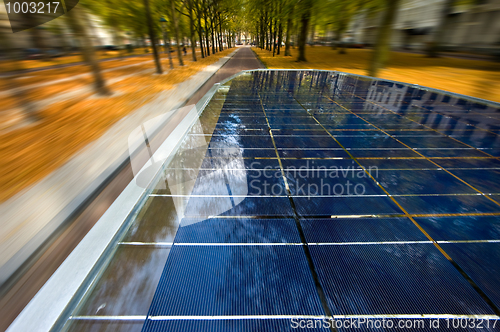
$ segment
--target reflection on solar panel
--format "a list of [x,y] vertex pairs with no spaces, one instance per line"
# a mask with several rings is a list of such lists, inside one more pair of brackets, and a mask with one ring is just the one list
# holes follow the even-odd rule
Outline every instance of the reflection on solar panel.
[[360,330],[386,330],[393,326],[408,330],[500,330],[500,267],[500,110],[498,105],[407,85],[333,72],[313,71],[266,71],[247,71],[221,85],[183,140],[171,162],[164,166],[159,182],[146,191],[149,196],[136,217],[131,218],[124,236],[115,245],[114,255],[82,297],[75,300],[72,311],[64,320],[67,331],[285,331],[303,327],[310,331],[349,330],[359,325]]

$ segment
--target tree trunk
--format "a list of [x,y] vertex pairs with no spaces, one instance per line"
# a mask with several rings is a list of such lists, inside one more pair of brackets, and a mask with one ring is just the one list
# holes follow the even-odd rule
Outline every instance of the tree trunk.
[[201,16],[200,5],[200,1],[198,0],[193,0],[195,1],[196,1],[196,14],[198,21],[198,32],[200,44],[201,56],[203,59],[205,56],[205,55],[203,43],[203,31],[201,23]]
[[274,22],[274,26],[272,21],[271,25],[272,29],[271,35],[272,37],[272,44],[273,58],[276,52],[276,22],[277,20],[275,18]]
[[299,39],[298,43],[299,49],[299,55],[297,61],[301,62],[303,61],[307,61],[305,55],[306,42],[310,17],[311,11],[312,1],[310,0],[305,0],[303,3],[303,12],[301,18],[301,27]]
[[265,32],[266,45],[265,49],[269,51],[270,49],[270,41],[269,32],[269,28],[268,15],[266,10],[265,24],[264,28]]
[[9,70],[13,71],[15,77],[9,78],[9,86],[12,90],[13,97],[24,115],[31,123],[40,120],[38,110],[32,102],[28,99],[29,90],[20,86],[18,78],[22,77],[24,69],[22,63],[20,55],[15,52],[10,33],[2,33],[0,35],[0,41],[2,45],[2,49],[7,56],[7,58],[12,64]]
[[265,22],[266,21],[262,20],[261,25],[261,45],[262,43],[261,49],[264,50],[266,46],[266,33],[264,28],[265,24]]
[[280,21],[278,32],[278,39],[277,52],[278,56],[280,54],[280,50],[282,41],[282,25]]
[[[314,45],[315,29],[315,24],[312,24],[311,27],[311,29],[310,42],[312,46]],[[314,20],[313,21],[314,23]]]
[[174,25],[175,37],[178,57],[179,65],[181,66],[185,65],[183,63],[182,55],[181,46],[179,38],[179,30],[177,18],[175,11],[175,5],[174,0],[170,0],[171,5],[172,17]]
[[164,49],[166,54],[167,54],[169,61],[170,69],[173,69],[174,67],[172,58],[171,54],[170,41],[167,31],[162,28],[162,30],[164,41]]
[[433,35],[433,39],[429,46],[427,50],[427,55],[430,57],[438,57],[440,52],[442,51],[442,45],[445,31],[448,24],[449,18],[452,11],[455,0],[446,0],[446,1],[442,10],[440,22],[435,31]]
[[207,1],[203,0],[203,12],[205,24],[205,32],[206,50],[206,56],[210,56],[210,51],[209,34],[209,30],[207,14],[207,7],[206,2]]
[[201,20],[198,16],[199,21],[199,25],[198,32],[200,45],[201,57],[203,58],[205,57],[204,50],[203,41],[203,37],[201,25]]
[[213,27],[213,37],[214,41],[215,51],[214,53],[219,52],[219,40],[217,27],[217,23],[215,23]]
[[291,56],[290,47],[290,42],[292,26],[293,8],[294,7],[292,7],[289,13],[287,21],[286,41],[285,42],[285,56]]
[[69,19],[67,20],[75,34],[76,38],[78,39],[80,48],[85,62],[90,66],[94,81],[94,89],[97,94],[102,95],[109,95],[110,92],[105,83],[94,48],[86,29],[87,23],[82,21],[84,18],[80,8],[76,6],[67,13]]
[[345,44],[342,40],[342,38],[343,32],[339,29],[337,33],[337,37],[339,48],[338,53],[341,54],[346,54],[346,48]]
[[151,46],[153,50],[154,59],[157,71],[158,74],[162,74],[163,72],[156,45],[156,41],[155,32],[153,27],[153,23],[150,10],[149,4],[149,0],[144,0],[144,3],[146,11],[146,18],[148,26],[149,33],[151,44]]
[[338,50],[337,49],[340,43],[340,30],[337,28],[334,33],[334,42],[332,46],[333,51],[334,50]]
[[224,45],[221,43],[223,43],[222,36],[222,21],[220,17],[220,13],[216,16],[218,16],[219,22],[219,50],[221,53],[224,49]]
[[215,35],[214,21],[214,17],[212,16],[210,20],[211,26],[211,35],[212,49],[212,53],[215,54],[216,52]]
[[195,31],[194,23],[192,5],[192,0],[188,0],[187,2],[189,18],[190,26],[190,40],[192,53],[192,57],[193,61],[197,61],[196,57],[195,42],[195,36],[194,29]]
[[400,0],[387,0],[387,7],[383,15],[382,23],[379,28],[376,43],[375,49],[372,56],[369,68],[368,76],[376,77],[379,69],[385,66],[388,59],[389,52],[390,48],[390,44],[392,28]]
[[217,52],[220,52],[221,50],[221,37],[220,33],[218,29],[218,23],[215,27],[216,31],[216,36],[215,34],[216,40],[216,46]]
[[[40,17],[36,14],[29,12],[25,13],[23,23],[28,24],[31,26],[35,26],[34,28],[30,28],[28,31],[30,35],[33,44],[41,53],[41,58],[45,61],[49,60],[43,31],[37,27]],[[88,31],[87,34],[88,36]]]

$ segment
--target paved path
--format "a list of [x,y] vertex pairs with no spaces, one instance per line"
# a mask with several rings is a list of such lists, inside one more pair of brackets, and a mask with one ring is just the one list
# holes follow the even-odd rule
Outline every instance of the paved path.
[[[14,281],[3,287],[0,300],[0,331],[4,331],[30,300],[80,241],[133,178],[130,162],[116,164],[115,160],[127,152],[127,136],[137,125],[154,116],[180,106],[188,98],[187,104],[194,104],[216,83],[243,70],[263,68],[249,47],[242,47],[221,69],[220,63],[208,67],[206,72],[199,73],[190,80],[180,84],[178,88],[169,92],[154,102],[145,106],[121,121],[99,140],[92,144],[55,173],[64,172],[60,174],[52,174],[33,187],[23,195],[19,195],[1,205],[0,209],[9,212],[11,217],[16,217],[17,224],[24,224],[33,238],[43,228],[39,221],[42,215],[47,225],[51,219],[58,216],[56,212],[72,204],[68,195],[76,196],[79,187],[85,192],[85,187],[80,183],[82,179],[88,181],[91,177],[88,173],[94,170],[93,178],[102,180],[102,185],[89,194],[87,199],[69,211],[63,226],[58,228],[56,232],[45,244],[36,259],[31,259]],[[168,125],[150,142],[153,152],[171,132],[176,123],[180,122],[185,114],[178,113],[170,118]],[[114,161],[116,170],[104,178],[98,171],[106,169],[105,164],[111,165]],[[36,206],[20,216],[16,213],[31,203],[38,205],[38,212]],[[62,181],[64,185],[54,191],[52,187]],[[207,82],[209,76],[219,68],[220,68]],[[207,81],[199,88],[201,81]],[[0,246],[6,246],[3,239]],[[109,151],[109,146],[115,147]],[[105,148],[109,153],[103,153]],[[30,239],[24,239],[27,244]],[[32,225],[36,220],[38,224]],[[39,198],[46,195],[43,199]]]

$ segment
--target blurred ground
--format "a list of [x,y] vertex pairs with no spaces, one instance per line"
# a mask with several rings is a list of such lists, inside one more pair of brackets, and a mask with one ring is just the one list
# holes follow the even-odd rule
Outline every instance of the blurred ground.
[[[28,70],[54,66],[63,65],[82,62],[82,55],[75,53],[71,53],[67,55],[56,57],[49,57],[46,59],[34,59],[18,60],[14,61],[10,60],[0,60],[0,73],[4,73],[6,74],[14,70]],[[95,52],[100,60],[116,58],[134,55],[146,55],[145,48],[136,48],[130,52],[123,50],[119,51],[107,50],[102,50]],[[149,48],[149,52],[151,52],[151,48]]]
[[[380,78],[416,84],[498,102],[500,102],[500,63],[489,61],[483,61],[448,57],[434,58],[425,57],[424,55],[398,52],[391,52],[388,66],[380,72]],[[367,75],[367,70],[372,51],[367,49],[347,49],[347,54],[339,54],[338,50],[334,50],[330,47],[320,46],[308,46],[306,50],[306,58],[309,62],[296,62],[298,48],[291,49],[292,57],[284,57],[284,46],[280,54],[273,57],[272,52],[253,47],[253,49],[268,68],[319,69],[334,70],[362,75]]]
[[[0,202],[4,201],[25,188],[43,178],[63,164],[73,155],[88,144],[98,138],[115,123],[129,113],[152,100],[161,92],[173,88],[176,84],[184,81],[207,66],[234,51],[230,49],[202,59],[198,56],[199,61],[193,62],[190,54],[184,56],[185,66],[179,68],[177,58],[173,54],[174,69],[169,71],[168,58],[163,55],[162,64],[165,72],[162,76],[154,74],[154,64],[151,56],[127,58],[102,62],[101,66],[108,84],[114,94],[108,97],[95,96],[91,88],[92,79],[88,72],[88,68],[82,65],[31,73],[16,78],[16,87],[12,87],[12,78],[0,80],[0,96],[2,100],[0,107]],[[39,121],[30,121],[19,105],[18,91],[23,91],[30,105],[34,105],[38,112]]]

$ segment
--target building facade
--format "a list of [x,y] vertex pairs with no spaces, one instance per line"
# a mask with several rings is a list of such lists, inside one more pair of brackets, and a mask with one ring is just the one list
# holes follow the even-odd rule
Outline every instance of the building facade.
[[[455,6],[449,16],[443,39],[445,42],[443,46],[451,50],[468,50],[483,53],[487,53],[500,45],[500,0],[480,0],[473,4],[467,4],[463,2]],[[433,40],[434,34],[442,19],[445,0],[403,0],[399,8],[392,36],[392,47],[419,50],[425,49],[426,45]],[[352,21],[348,32],[357,44],[374,45],[376,38],[376,31],[381,19],[381,13],[370,14],[366,12],[362,12]]]

